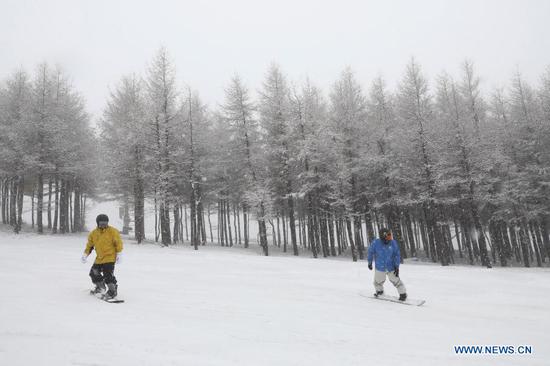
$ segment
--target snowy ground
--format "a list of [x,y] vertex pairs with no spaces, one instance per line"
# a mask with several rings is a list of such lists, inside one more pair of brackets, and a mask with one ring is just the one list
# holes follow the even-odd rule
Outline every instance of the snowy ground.
[[[412,307],[357,296],[360,291],[372,292],[372,274],[363,262],[258,255],[258,251],[233,248],[208,247],[195,251],[187,247],[162,248],[152,245],[136,245],[126,240],[126,258],[116,269],[120,297],[127,301],[123,304],[109,304],[88,296],[90,264],[82,265],[79,260],[86,239],[81,235],[58,236],[27,234],[18,236],[0,231],[0,365],[266,365],[548,365],[550,357],[550,270],[453,267],[414,263],[403,264],[401,274],[411,297],[427,299],[426,306]],[[531,345],[534,351],[529,355],[455,355],[453,345]],[[386,284],[387,293],[395,291]]]

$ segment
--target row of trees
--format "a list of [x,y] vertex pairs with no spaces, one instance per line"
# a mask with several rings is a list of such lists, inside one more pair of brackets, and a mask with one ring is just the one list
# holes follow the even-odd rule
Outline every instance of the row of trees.
[[459,261],[488,266],[498,260],[502,266],[517,263],[542,265],[550,256],[548,191],[550,158],[550,69],[546,71],[535,89],[516,72],[509,86],[483,94],[472,62],[464,61],[456,78],[444,72],[429,83],[417,62],[411,60],[395,90],[390,90],[379,76],[364,90],[350,69],[345,69],[326,95],[308,79],[300,85],[291,84],[277,65],[270,67],[257,93],[252,93],[237,75],[226,86],[224,103],[209,109],[192,88],[179,89],[174,65],[163,48],[154,58],[144,75],[124,76],[109,97],[97,138],[91,134],[81,100],[60,72],[42,64],[31,82],[23,71],[15,74],[2,88],[1,139],[2,215],[18,230],[21,224],[22,194],[36,195],[36,223],[41,233],[45,193],[48,197],[48,218],[52,200],[64,227],[81,228],[83,209],[82,200],[96,184],[117,197],[128,212],[133,212],[136,241],[145,240],[146,202],[154,206],[156,237],[164,246],[188,240],[196,248],[215,238],[223,246],[259,244],[265,255],[269,255],[269,243],[297,255],[306,251],[316,256],[350,255],[354,261],[365,258],[365,248],[381,226],[390,226],[401,247],[403,257],[424,256],[445,265]]
[[95,179],[91,166],[95,163],[95,138],[90,128],[83,101],[61,69],[51,67],[45,63],[39,65],[32,77],[24,70],[17,70],[0,88],[0,191],[2,223],[12,225],[16,233],[22,229],[23,195],[32,196],[32,226],[40,233],[44,232],[44,226],[50,231],[63,233],[82,230],[84,220],[86,195],[90,193]]
[[224,103],[210,110],[200,100],[196,92],[177,88],[174,68],[163,49],[155,57],[145,77],[125,77],[112,94],[103,121],[103,150],[117,161],[110,161],[111,180],[124,201],[135,207],[136,239],[143,239],[144,200],[149,197],[154,201],[161,240],[164,245],[183,240],[184,228],[194,248],[206,243],[208,231],[212,241],[211,206],[218,208],[218,242],[230,244],[239,243],[249,246],[250,215],[256,220],[257,241],[266,256],[269,252],[268,239],[297,255],[307,249],[314,257],[349,253],[354,260],[365,258],[365,248],[381,225],[391,226],[405,256],[424,255],[447,266],[459,258],[489,266],[497,259],[504,266],[514,260],[541,265],[550,254],[548,230],[548,176],[550,140],[550,70],[542,76],[540,88],[534,89],[516,72],[509,87],[484,95],[472,63],[464,62],[456,79],[443,72],[431,86],[414,59],[410,62],[395,92],[390,91],[381,77],[375,79],[366,92],[348,68],[333,85],[327,98],[309,79],[301,85],[291,85],[276,64],[269,69],[255,99],[238,75],[227,84]]

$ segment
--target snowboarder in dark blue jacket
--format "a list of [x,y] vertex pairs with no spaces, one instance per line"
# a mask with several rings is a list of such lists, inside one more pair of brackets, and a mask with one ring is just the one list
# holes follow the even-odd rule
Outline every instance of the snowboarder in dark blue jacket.
[[399,300],[405,301],[407,297],[405,286],[399,277],[399,267],[401,259],[400,254],[400,250],[396,240],[393,240],[391,231],[385,228],[379,229],[379,238],[374,240],[368,248],[368,268],[372,271],[372,263],[374,258],[375,264],[375,274],[374,278],[375,296],[378,297],[384,293],[383,285],[387,276],[391,283],[397,288],[399,295]]

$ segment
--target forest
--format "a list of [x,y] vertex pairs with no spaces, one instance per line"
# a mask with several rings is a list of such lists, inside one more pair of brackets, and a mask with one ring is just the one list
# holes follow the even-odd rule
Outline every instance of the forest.
[[[204,245],[248,247],[257,244],[265,256],[274,250],[316,257],[348,256],[353,261],[365,259],[367,247],[382,226],[390,227],[400,246],[403,258],[415,257],[447,265],[458,263],[486,266],[544,266],[550,258],[550,66],[533,85],[525,80],[518,69],[500,88],[486,90],[472,60],[457,62],[456,73],[443,72],[429,79],[414,57],[408,62],[395,88],[389,88],[382,75],[362,86],[351,68],[344,69],[327,92],[310,80],[290,81],[278,64],[269,66],[261,85],[248,86],[238,74],[227,78],[224,100],[217,105],[204,104],[195,88],[183,87],[167,49],[159,49],[142,74],[123,75],[109,94],[103,113],[94,127],[82,96],[62,68],[40,63],[31,75],[21,68],[0,83],[0,194],[2,222],[20,233],[23,223],[38,233],[60,234],[90,230],[84,226],[87,200],[116,199],[124,210],[137,242],[154,241],[166,246],[184,243],[198,249]],[[155,220],[155,237],[145,237],[145,220]],[[32,222],[22,223],[23,205],[30,205]]]

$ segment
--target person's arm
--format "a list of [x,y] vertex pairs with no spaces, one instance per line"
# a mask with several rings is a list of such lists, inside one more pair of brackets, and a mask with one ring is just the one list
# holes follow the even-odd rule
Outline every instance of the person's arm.
[[114,235],[113,233],[114,239],[115,250],[116,252],[116,257],[115,262],[118,264],[122,262],[122,255],[123,245],[121,237],[119,232],[115,229],[113,229]]
[[84,253],[87,257],[90,254],[94,247],[92,233],[94,232],[90,232],[89,236],[88,234],[88,239],[85,250],[84,249]]
[[86,263],[87,262],[87,258],[91,252],[91,251],[93,248],[94,244],[93,243],[92,234],[91,232],[88,236],[88,240],[84,251],[81,257],[81,261],[82,263]]
[[123,250],[123,243],[119,232],[115,228],[114,233],[114,240],[115,248],[117,255]]
[[122,243],[122,239],[120,238],[120,234],[117,229],[113,228],[113,244],[115,245],[116,257],[115,262],[119,264],[122,260],[122,250],[123,248]]
[[401,263],[400,249],[398,243],[397,245],[397,241],[394,240],[394,248],[395,246],[394,253],[394,264],[395,268],[399,268],[399,267]]
[[369,264],[372,265],[372,262],[374,258],[374,252],[375,252],[374,248],[376,241],[374,241],[369,245],[368,249],[367,258]]

